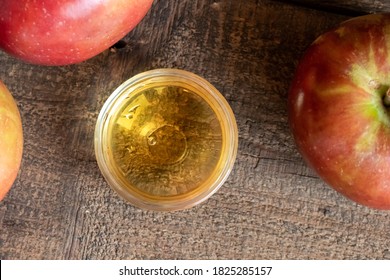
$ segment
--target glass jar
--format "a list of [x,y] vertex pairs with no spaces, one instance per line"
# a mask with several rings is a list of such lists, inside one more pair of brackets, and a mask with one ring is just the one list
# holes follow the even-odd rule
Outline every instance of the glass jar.
[[222,186],[231,172],[237,154],[238,140],[237,126],[234,115],[228,103],[217,89],[204,79],[190,72],[174,69],[156,69],[139,74],[126,81],[114,91],[105,103],[98,117],[95,132],[95,152],[99,167],[108,184],[122,197],[135,206],[146,209],[164,211],[171,211],[185,209],[196,205],[206,200]]

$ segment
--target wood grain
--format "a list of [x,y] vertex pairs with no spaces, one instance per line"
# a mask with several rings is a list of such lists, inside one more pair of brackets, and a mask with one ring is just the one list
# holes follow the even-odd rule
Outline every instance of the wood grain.
[[356,16],[365,14],[369,13],[373,13],[390,12],[390,2],[386,0],[352,0],[348,1],[328,0],[324,1],[308,0],[280,0],[280,1],[314,9],[352,16]]
[[[286,112],[287,91],[295,68],[305,49],[319,35],[349,17],[327,10],[307,8],[278,1],[188,0],[159,0],[138,27],[126,36],[127,47],[113,51],[109,50],[81,64],[63,67],[45,67],[29,65],[0,52],[0,77],[13,93],[18,102],[24,124],[25,148],[21,171],[14,186],[4,201],[0,202],[0,259],[390,259],[390,213],[366,208],[355,204],[339,195],[326,185],[305,165],[295,147],[288,128]],[[239,131],[239,152],[233,172],[223,187],[205,203],[188,210],[170,213],[162,213],[138,209],[126,203],[108,187],[96,164],[93,147],[93,134],[97,116],[104,102],[111,92],[125,80],[138,72],[161,67],[174,67],[194,72],[204,77],[217,87],[227,99],[236,115]],[[370,11],[369,1],[338,1],[341,7],[360,5],[359,11]]]

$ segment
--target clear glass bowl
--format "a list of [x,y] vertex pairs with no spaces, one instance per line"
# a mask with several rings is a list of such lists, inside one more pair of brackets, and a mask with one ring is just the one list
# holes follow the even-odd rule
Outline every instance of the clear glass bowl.
[[139,74],[126,81],[114,91],[105,103],[98,117],[95,132],[95,152],[99,167],[108,184],[122,197],[135,206],[146,209],[162,211],[171,211],[185,209],[196,205],[206,200],[222,186],[232,170],[237,153],[238,141],[237,127],[234,115],[228,103],[217,89],[204,79],[190,72],[174,69],[156,69]]

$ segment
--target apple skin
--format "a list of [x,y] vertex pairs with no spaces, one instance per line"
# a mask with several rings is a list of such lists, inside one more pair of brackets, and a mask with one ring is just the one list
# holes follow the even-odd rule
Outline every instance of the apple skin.
[[6,52],[20,59],[30,63],[44,65],[64,65],[82,62],[104,51],[121,39],[137,25],[146,14],[152,5],[153,0],[63,0],[59,1],[45,0],[0,0],[0,48]]
[[304,159],[326,183],[348,198],[360,204],[376,209],[390,210],[390,106],[383,101],[387,91],[390,96],[390,14],[373,14],[350,19],[316,39],[308,48],[298,66],[290,88],[288,98],[289,122],[293,136],[298,148]]
[[0,80],[0,156],[0,201],[3,199],[13,184],[19,171],[22,158],[23,148],[23,134],[21,118],[18,108],[11,94]]

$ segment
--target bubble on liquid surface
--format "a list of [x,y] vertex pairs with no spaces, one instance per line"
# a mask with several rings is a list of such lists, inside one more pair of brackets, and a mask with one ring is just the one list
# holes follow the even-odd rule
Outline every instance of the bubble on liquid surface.
[[184,159],[186,154],[187,148],[187,143],[185,135],[177,128],[171,125],[165,125],[160,127],[151,133],[147,138],[148,140],[149,150],[152,160],[160,164],[173,164],[178,162]]

